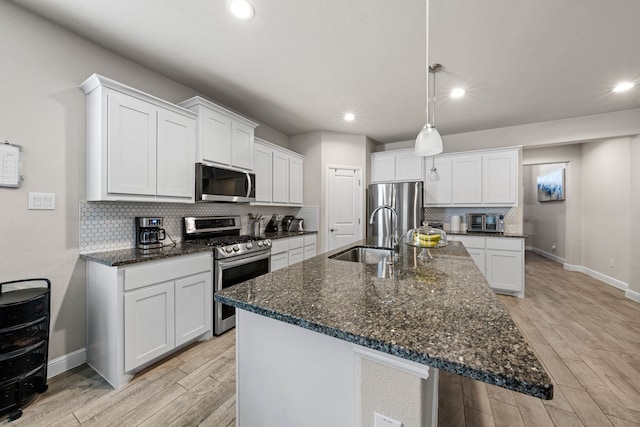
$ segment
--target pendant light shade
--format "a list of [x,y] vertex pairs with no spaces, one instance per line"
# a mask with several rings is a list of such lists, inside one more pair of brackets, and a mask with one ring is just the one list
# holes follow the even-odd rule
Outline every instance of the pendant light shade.
[[429,13],[429,0],[426,0],[426,44],[426,97],[426,123],[419,133],[416,139],[414,150],[415,155],[420,156],[432,156],[443,152],[443,145],[441,136],[435,127],[435,94],[433,99],[432,118],[429,112],[429,105],[431,101],[429,94],[430,79],[429,78],[430,74],[434,74],[434,95],[435,93],[435,73],[441,68],[440,64],[429,65],[428,47],[429,47],[428,39]]
[[443,145],[441,137],[437,129],[427,122],[418,135],[415,144],[414,153],[418,156],[430,156],[442,153],[443,151]]

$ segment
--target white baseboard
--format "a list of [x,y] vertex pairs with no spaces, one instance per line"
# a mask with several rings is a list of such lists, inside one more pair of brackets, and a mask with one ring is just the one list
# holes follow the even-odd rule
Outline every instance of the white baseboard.
[[86,363],[86,347],[78,350],[49,361],[47,369],[47,377],[51,378],[62,373],[81,365]]
[[640,293],[627,289],[626,288],[625,293],[626,298],[630,299],[638,303],[640,303]]
[[530,246],[528,250],[529,250],[547,258],[557,262],[563,264],[565,263],[565,259],[558,256],[542,250],[541,249]]
[[570,271],[575,271],[583,273],[599,280],[607,284],[622,290],[628,291],[628,283],[624,282],[583,266],[576,265],[572,265],[565,263],[563,268]]

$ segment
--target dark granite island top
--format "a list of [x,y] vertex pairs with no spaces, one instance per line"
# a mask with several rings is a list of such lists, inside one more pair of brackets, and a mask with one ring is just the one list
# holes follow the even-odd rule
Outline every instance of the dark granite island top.
[[[394,265],[365,264],[328,259],[345,248],[325,253],[288,267],[239,284],[215,293],[215,299],[232,306],[402,358],[543,399],[552,399],[553,389],[550,379],[537,357],[460,242],[449,242],[448,247],[432,250],[435,259],[426,262],[418,257],[420,249],[401,244],[399,262]],[[355,244],[367,244],[364,240]]]

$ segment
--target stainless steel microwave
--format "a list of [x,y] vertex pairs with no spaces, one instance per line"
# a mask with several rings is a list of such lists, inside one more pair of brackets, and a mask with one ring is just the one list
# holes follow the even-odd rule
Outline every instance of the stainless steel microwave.
[[251,173],[232,170],[211,166],[200,163],[196,163],[195,180],[195,200],[198,202],[223,202],[246,203],[255,201],[255,174]]

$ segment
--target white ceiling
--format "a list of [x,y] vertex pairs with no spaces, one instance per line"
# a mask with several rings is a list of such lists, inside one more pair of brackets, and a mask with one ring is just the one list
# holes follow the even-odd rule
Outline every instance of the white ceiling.
[[[12,0],[17,3],[105,47],[194,88],[206,96],[291,136],[319,130],[364,134],[383,143],[413,139],[425,121],[425,0],[252,0],[256,17],[243,23],[227,14],[224,0]],[[640,107],[640,86],[625,94],[612,94],[611,87],[622,79],[640,81],[640,0],[430,0],[429,63],[442,63],[445,69],[437,74],[436,125],[443,135],[601,113]],[[468,89],[465,98],[451,99],[446,94],[456,85]],[[355,122],[343,122],[342,115],[349,110],[357,115]]]

